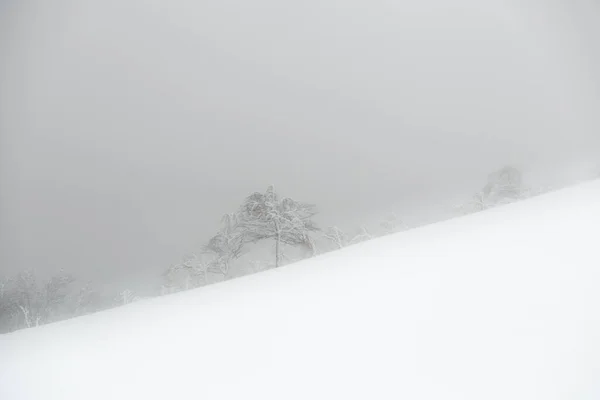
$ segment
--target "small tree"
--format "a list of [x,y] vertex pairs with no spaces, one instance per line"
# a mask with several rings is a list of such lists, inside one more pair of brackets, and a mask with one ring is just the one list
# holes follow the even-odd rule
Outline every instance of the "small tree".
[[319,230],[311,219],[317,213],[314,205],[296,201],[290,198],[281,198],[277,195],[274,186],[270,186],[265,193],[257,192],[247,197],[238,212],[237,227],[242,244],[249,242],[255,243],[262,240],[271,239],[275,241],[275,266],[279,268],[281,261],[281,248],[282,244],[292,245],[296,246],[301,245],[314,250],[314,244],[309,233]]
[[195,288],[206,285],[208,282],[208,272],[210,265],[202,256],[203,254],[199,256],[194,253],[186,256],[177,264],[171,266],[163,275],[165,282],[162,289],[162,294],[172,293],[181,290],[185,290]]
[[393,212],[387,216],[385,220],[381,223],[381,227],[385,230],[385,234],[390,234],[395,233],[399,231],[405,227],[405,226],[401,219]]
[[348,245],[349,241],[347,236],[342,230],[335,226],[329,228],[324,232],[323,236],[327,239],[335,244],[338,249],[340,249]]
[[349,244],[355,244],[373,239],[374,237],[368,230],[365,226],[361,227],[358,233],[350,240]]
[[459,207],[463,213],[468,213],[481,211],[496,206],[513,202],[529,196],[530,191],[523,183],[522,173],[515,167],[507,166],[487,176],[488,181],[481,191],[477,192],[472,198],[471,201],[460,207]]
[[482,190],[482,195],[495,204],[514,201],[521,198],[525,190],[523,183],[522,173],[518,169],[511,166],[507,166],[487,176],[488,178],[488,182]]
[[103,301],[101,294],[93,289],[91,282],[86,282],[72,297],[72,316],[80,316],[97,311],[103,308]]

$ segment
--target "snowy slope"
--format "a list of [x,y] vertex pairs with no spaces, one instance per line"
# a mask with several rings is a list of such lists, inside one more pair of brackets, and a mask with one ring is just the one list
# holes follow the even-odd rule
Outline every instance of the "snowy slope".
[[450,399],[505,400],[600,399],[600,252],[597,241],[600,218],[600,182],[593,182],[509,206],[368,242],[297,264],[189,292],[136,303],[126,307],[0,337],[0,400],[182,399]]

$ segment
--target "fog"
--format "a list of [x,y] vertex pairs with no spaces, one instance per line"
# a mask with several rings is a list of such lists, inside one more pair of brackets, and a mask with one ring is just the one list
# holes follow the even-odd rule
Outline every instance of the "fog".
[[158,273],[188,251],[197,249],[217,227],[222,214],[232,211],[246,195],[274,183],[282,194],[317,204],[320,224],[354,225],[373,215],[393,209],[408,216],[478,189],[490,171],[511,163],[539,178],[569,180],[600,158],[600,13],[595,1],[367,0],[311,0],[288,2],[273,0],[209,0],[198,2],[179,0],[26,0],[0,2],[0,275],[31,267],[50,272],[59,268],[99,279],[128,279],[138,274]]

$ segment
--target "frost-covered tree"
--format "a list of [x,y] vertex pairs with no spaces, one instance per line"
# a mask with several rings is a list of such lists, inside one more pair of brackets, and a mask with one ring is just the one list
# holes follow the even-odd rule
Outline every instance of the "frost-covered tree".
[[7,294],[8,290],[9,283],[9,279],[5,277],[1,277],[3,278],[0,278],[0,299],[4,299]]
[[210,254],[213,258],[208,264],[208,270],[212,272],[220,272],[226,277],[229,270],[230,263],[241,256],[244,245],[251,243],[256,243],[263,240],[272,239],[275,243],[275,265],[280,267],[283,254],[283,245],[302,246],[311,251],[313,256],[316,252],[316,246],[310,234],[318,230],[311,218],[317,213],[314,205],[296,201],[290,198],[280,198],[275,191],[274,186],[270,186],[265,193],[256,192],[246,198],[243,203],[235,213],[225,215],[222,220],[222,228],[216,235],[211,238],[203,250],[205,254]]
[[525,191],[525,188],[523,184],[523,179],[521,171],[514,167],[510,166],[506,166],[503,168],[494,172],[488,176],[488,182],[485,186],[482,191],[483,196],[490,200],[495,204],[499,204],[514,201],[520,199]]
[[132,290],[128,289],[124,289],[126,290],[121,291],[115,299],[116,305],[126,305],[132,303],[136,301],[141,300],[141,298],[135,294]]
[[87,282],[75,292],[74,292],[69,301],[73,317],[80,316],[105,309],[111,307],[111,299],[104,296],[97,290],[93,288],[91,282]]
[[225,277],[228,275],[231,262],[241,256],[244,244],[247,242],[243,229],[241,229],[241,213],[226,214],[222,219],[222,227],[220,231],[209,240],[208,244],[204,247],[203,252],[206,255],[210,255],[211,259],[206,262],[208,271],[221,274]]
[[2,330],[11,330],[40,325],[69,317],[71,313],[69,308],[71,285],[75,280],[72,276],[62,272],[52,277],[43,283],[39,282],[33,271],[23,271],[14,278],[9,280],[5,279],[0,286],[0,307],[2,308],[3,324],[10,324]]
[[366,227],[361,227],[358,233],[350,240],[349,244],[355,244],[373,239],[374,237],[369,231]]
[[349,244],[349,240],[347,236],[344,231],[342,231],[339,227],[334,226],[329,228],[323,233],[323,237],[330,241],[339,249],[343,248]]
[[246,198],[238,213],[238,227],[243,243],[250,242],[254,243],[264,240],[275,240],[275,266],[279,268],[281,261],[281,248],[283,244],[305,247],[314,250],[314,243],[309,234],[318,230],[312,219],[317,212],[314,205],[296,201],[290,198],[280,197],[276,192],[274,186],[270,186],[265,193],[256,192]]
[[7,277],[2,277],[0,280],[0,314],[4,310],[9,309],[11,300],[10,291],[12,281]]
[[11,331],[14,327],[17,314],[13,298],[12,281],[8,277],[0,278],[0,333]]
[[19,272],[15,277],[0,279],[0,333],[4,333],[67,319],[109,308],[115,305],[112,296],[105,296],[93,289],[91,282],[86,283],[77,287],[73,276],[63,271],[45,280],[41,279],[31,270]]
[[485,210],[492,207],[496,205],[493,200],[489,198],[481,191],[473,195],[470,201],[464,204],[459,206],[458,209],[461,213],[466,214]]
[[164,282],[161,292],[164,294],[176,292],[182,290],[186,290],[206,285],[208,282],[208,275],[210,264],[202,255],[192,254],[184,256],[180,262],[169,267],[167,271],[163,274]]
[[62,272],[52,277],[43,284],[38,284],[35,275],[32,271],[27,271],[20,274],[17,279],[16,305],[22,314],[26,327],[36,326],[40,324],[47,323],[59,318],[58,317],[66,311],[60,307],[66,306],[71,284],[75,281],[72,276]]
[[521,171],[514,167],[510,166],[505,167],[489,175],[486,185],[480,191],[475,194],[469,202],[460,207],[462,213],[468,213],[480,211],[496,206],[510,203],[530,196],[532,191],[524,185]]
[[389,214],[381,224],[381,226],[384,230],[385,234],[391,234],[399,231],[404,228],[404,224],[397,215],[397,214],[393,212]]

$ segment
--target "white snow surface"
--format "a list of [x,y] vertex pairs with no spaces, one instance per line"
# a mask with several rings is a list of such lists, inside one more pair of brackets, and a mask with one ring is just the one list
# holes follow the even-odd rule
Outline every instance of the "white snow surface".
[[0,336],[0,400],[181,399],[450,399],[505,400],[600,399],[600,250],[597,245],[600,222],[600,182],[591,182],[511,205],[385,237],[274,270],[183,293],[143,301],[109,311]]

